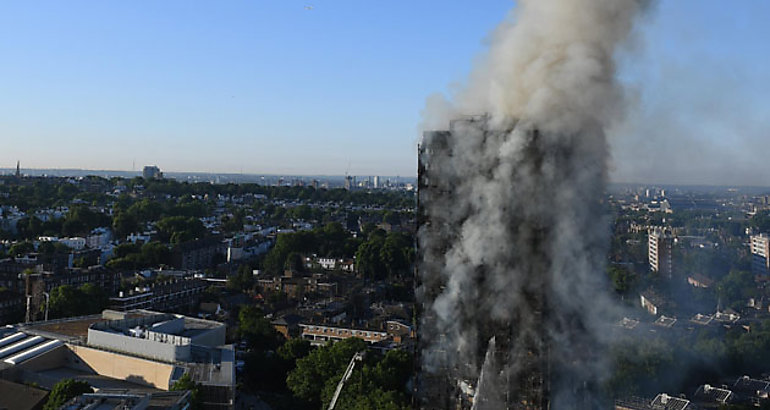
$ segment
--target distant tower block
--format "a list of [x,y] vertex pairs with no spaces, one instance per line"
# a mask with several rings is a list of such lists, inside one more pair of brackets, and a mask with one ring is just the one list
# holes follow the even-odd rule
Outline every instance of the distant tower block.
[[154,166],[144,166],[142,175],[144,179],[159,179],[163,178],[163,174],[160,169],[159,167],[152,165]]
[[752,256],[752,271],[755,275],[766,276],[770,275],[770,238],[766,234],[750,235],[750,249]]
[[648,257],[651,271],[659,273],[666,278],[671,278],[673,274],[672,250],[673,246],[673,235],[668,231],[660,227],[655,227],[649,231],[648,242]]
[[16,178],[21,178],[20,165],[20,161],[17,161],[16,170],[15,174]]

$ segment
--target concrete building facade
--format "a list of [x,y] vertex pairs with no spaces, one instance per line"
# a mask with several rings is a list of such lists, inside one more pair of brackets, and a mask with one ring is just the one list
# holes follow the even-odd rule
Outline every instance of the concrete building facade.
[[673,260],[672,256],[673,244],[673,235],[668,231],[661,227],[653,227],[648,234],[648,258],[651,271],[656,272],[667,278],[671,278],[673,274]]
[[770,238],[766,234],[750,235],[750,249],[752,257],[752,272],[756,275],[760,275],[765,276],[770,275]]

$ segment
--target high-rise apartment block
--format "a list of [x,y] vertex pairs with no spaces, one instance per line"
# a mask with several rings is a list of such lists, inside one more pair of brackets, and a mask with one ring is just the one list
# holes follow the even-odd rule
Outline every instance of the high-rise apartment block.
[[[547,227],[530,227],[523,223],[518,227],[533,239],[526,244],[534,250],[525,271],[534,279],[528,294],[524,295],[527,304],[522,315],[539,324],[540,331],[522,338],[518,332],[520,325],[516,320],[488,320],[484,311],[475,316],[473,307],[457,315],[458,326],[465,327],[476,326],[478,331],[470,334],[472,339],[467,342],[479,348],[473,363],[496,362],[497,367],[516,362],[516,369],[507,373],[505,379],[489,382],[483,395],[481,381],[471,363],[457,361],[457,347],[448,342],[453,336],[435,327],[437,320],[437,309],[432,306],[447,286],[446,256],[452,246],[460,240],[462,223],[471,215],[456,210],[457,187],[464,175],[447,169],[456,169],[458,145],[470,128],[491,140],[511,130],[498,130],[490,128],[487,115],[452,120],[448,130],[426,132],[418,154],[418,222],[421,233],[418,243],[418,285],[421,302],[418,306],[421,326],[418,344],[419,357],[418,408],[426,410],[485,408],[549,409],[550,360],[547,337],[544,324],[546,305],[546,274],[548,258],[537,250],[542,249],[541,237],[546,237]],[[481,286],[489,266],[479,266],[475,286]],[[493,396],[505,403],[487,403],[484,396]]]
[[648,240],[648,257],[651,270],[660,274],[665,277],[670,278],[673,273],[672,251],[673,247],[673,235],[663,227],[655,227],[649,231]]
[[143,172],[142,174],[144,179],[159,179],[163,177],[163,174],[158,166],[146,166],[143,168]]
[[750,235],[750,248],[752,256],[752,272],[757,275],[770,275],[770,238],[766,234]]

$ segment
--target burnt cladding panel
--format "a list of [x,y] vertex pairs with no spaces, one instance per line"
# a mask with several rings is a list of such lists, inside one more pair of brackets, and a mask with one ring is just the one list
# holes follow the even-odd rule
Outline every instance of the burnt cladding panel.
[[[444,277],[433,273],[444,266],[444,254],[457,239],[457,227],[463,220],[452,220],[463,217],[445,211],[453,205],[454,188],[459,181],[452,179],[465,177],[465,175],[455,175],[453,145],[457,139],[474,135],[483,139],[481,144],[498,144],[510,134],[511,129],[489,131],[487,116],[462,118],[451,122],[449,131],[426,132],[419,150],[418,165],[418,221],[422,235],[418,235],[418,285],[421,289],[423,303],[419,312],[421,319],[418,345],[422,348],[436,348],[425,341],[426,336],[435,339],[442,337],[431,329],[430,304],[443,291],[443,283],[435,279]],[[495,355],[504,363],[515,359],[525,370],[509,377],[507,390],[504,394],[507,408],[548,408],[550,366],[548,345],[544,333],[534,337],[517,338],[515,323],[490,323],[480,325],[478,363],[482,363],[487,341],[494,335],[498,342]],[[461,381],[455,368],[431,374],[421,372],[418,407],[426,409],[457,409],[466,406],[457,387]],[[547,242],[551,235],[549,221],[545,220],[512,222],[511,229],[521,230],[524,224],[532,235],[525,235],[536,240],[521,245],[529,249],[526,260],[511,260],[518,266],[524,266],[529,273],[546,280],[543,271],[548,269]],[[539,132],[534,128],[526,133],[527,156],[518,166],[527,168],[536,176],[543,163],[544,152]],[[548,316],[544,283],[530,289],[527,298],[529,307],[542,322]],[[523,357],[510,357],[513,350],[518,351]],[[479,277],[483,282],[483,266]],[[512,349],[514,344],[519,345],[518,349]],[[545,195],[542,191],[533,195]],[[420,354],[432,353],[421,350]]]
[[[439,410],[456,408],[455,399],[456,395],[454,381],[450,376],[451,372],[447,368],[437,372],[423,371],[422,364],[423,354],[440,355],[452,354],[449,352],[437,351],[425,342],[424,334],[435,333],[431,326],[434,321],[433,314],[428,307],[442,291],[444,284],[437,280],[441,275],[436,274],[435,269],[441,269],[444,263],[443,256],[453,240],[445,226],[448,222],[445,215],[436,211],[437,206],[447,202],[452,194],[446,177],[440,172],[443,166],[449,166],[452,160],[451,133],[447,131],[430,131],[423,134],[423,141],[418,150],[418,220],[419,230],[417,247],[418,257],[417,277],[415,283],[423,303],[417,305],[418,325],[417,353],[415,363],[419,375],[417,387],[415,407],[420,409]],[[426,243],[425,237],[433,239]]]

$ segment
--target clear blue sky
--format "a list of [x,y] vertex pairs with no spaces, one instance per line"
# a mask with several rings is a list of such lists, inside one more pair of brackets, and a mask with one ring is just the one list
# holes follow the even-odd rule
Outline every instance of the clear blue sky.
[[[131,169],[134,160],[138,169],[147,164],[158,164],[163,170],[307,174],[344,174],[350,165],[351,174],[413,175],[421,109],[428,94],[448,91],[453,83],[462,82],[484,45],[484,38],[515,4],[511,1],[364,1],[358,0],[98,1],[0,1],[0,167],[13,167],[18,159],[25,167],[44,168]],[[681,85],[693,100],[717,77],[732,74],[737,82],[767,81],[770,2],[755,0],[728,3],[715,0],[661,0],[642,28],[642,54],[623,65],[625,80],[638,87],[641,111],[653,117],[661,104],[672,99],[665,85],[671,70],[688,73],[693,69],[706,72]],[[642,132],[638,125],[625,132],[619,153],[642,150],[639,136],[624,137]],[[656,179],[642,161],[629,170],[618,166],[625,179]],[[746,93],[758,99],[756,87],[744,87],[734,99],[742,102]],[[768,102],[758,101],[761,113],[767,112]]]

